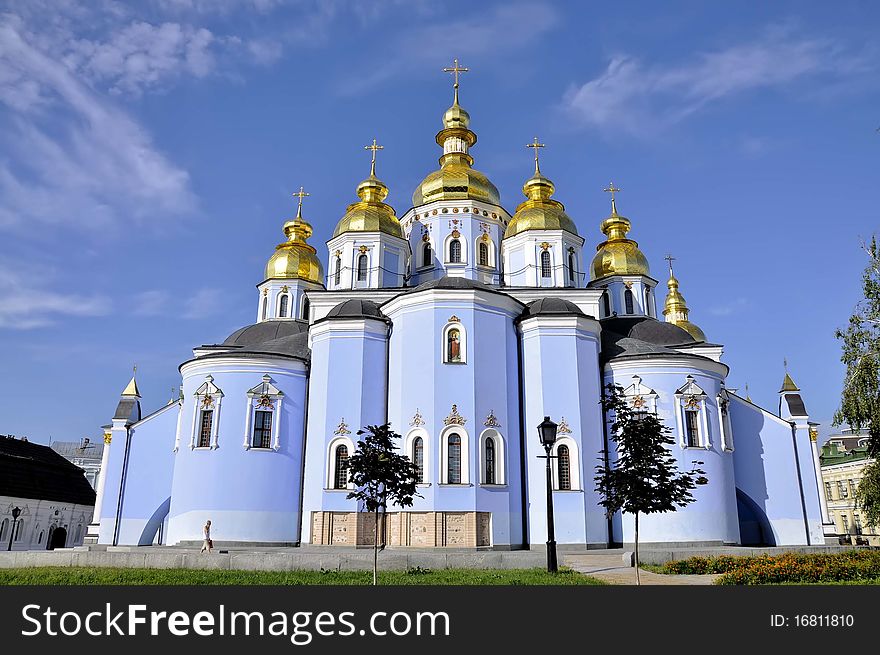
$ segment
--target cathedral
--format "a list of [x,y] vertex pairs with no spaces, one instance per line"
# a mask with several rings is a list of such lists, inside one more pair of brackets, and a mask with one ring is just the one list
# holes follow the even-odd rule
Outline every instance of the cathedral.
[[370,173],[355,189],[357,199],[342,212],[322,257],[309,241],[313,229],[304,216],[302,187],[295,217],[283,224],[284,241],[273,249],[254,295],[255,320],[219,343],[200,345],[180,367],[182,393],[164,407],[144,416],[135,378],[127,385],[107,428],[95,515],[88,541],[111,545],[189,544],[200,541],[206,519],[220,545],[356,547],[373,544],[373,517],[351,499],[346,466],[363,426],[388,423],[400,435],[399,448],[418,466],[418,495],[412,508],[389,507],[383,518],[383,541],[390,547],[501,549],[542,548],[547,536],[545,459],[536,428],[547,415],[559,425],[551,462],[556,539],[563,549],[601,548],[634,541],[631,515],[606,516],[595,488],[596,465],[615,454],[599,398],[606,384],[620,385],[631,405],[656,413],[673,431],[671,450],[681,470],[699,460],[709,482],[694,491],[695,502],[677,511],[640,517],[642,543],[706,546],[727,544],[822,545],[828,512],[819,493],[817,434],[795,382],[786,374],[775,412],[763,409],[725,385],[729,370],[722,360],[723,347],[692,322],[670,259],[665,294],[617,206],[614,184],[609,185],[610,213],[600,224],[601,238],[570,217],[540,165],[538,139],[533,140],[534,172],[523,184],[524,199],[509,213],[490,179],[473,166],[477,136],[459,99],[459,64],[454,62],[454,98],[436,135],[440,167],[427,174],[412,194],[412,206],[401,215],[386,201],[390,188],[377,176],[375,139]]

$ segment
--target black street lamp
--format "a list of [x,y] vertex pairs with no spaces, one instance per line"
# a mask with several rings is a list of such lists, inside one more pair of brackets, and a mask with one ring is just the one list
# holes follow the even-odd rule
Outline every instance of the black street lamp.
[[555,535],[554,529],[553,494],[551,459],[556,457],[550,454],[557,438],[557,424],[550,420],[550,416],[545,416],[543,421],[538,427],[539,436],[546,453],[547,509],[547,531],[548,539],[546,543],[547,551],[547,571],[555,574],[558,570]]
[[17,521],[22,511],[18,506],[12,509],[13,522],[12,527],[10,534],[7,551],[11,551],[12,547],[13,537],[15,532]]

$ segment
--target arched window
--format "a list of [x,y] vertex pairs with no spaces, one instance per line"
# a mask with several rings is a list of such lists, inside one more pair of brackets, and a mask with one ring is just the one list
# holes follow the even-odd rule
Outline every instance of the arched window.
[[558,490],[571,490],[571,466],[569,448],[565,445],[559,445],[557,452]]
[[308,298],[304,296],[302,303],[302,314],[301,318],[308,321],[309,316],[310,306],[310,302]]
[[261,315],[263,320],[267,320],[268,304],[268,299],[265,295],[262,300],[262,304]]
[[648,286],[644,286],[644,306],[648,315],[653,315],[653,312],[651,311],[650,294],[651,288]]
[[457,239],[450,240],[449,249],[449,261],[452,263],[460,263],[462,260],[461,242]]
[[550,255],[549,251],[545,250],[541,253],[541,274],[542,278],[550,278],[552,274],[551,261]]
[[416,483],[424,483],[424,440],[420,437],[416,437],[413,442],[412,460],[415,465],[417,470],[416,475]]
[[289,304],[289,295],[285,293],[281,295],[279,305],[279,317],[285,318],[288,314]]
[[425,243],[422,252],[423,256],[423,260],[422,265],[426,267],[433,265],[433,257],[431,245],[430,243]]
[[632,291],[630,289],[626,289],[624,293],[625,313],[628,314],[634,314],[634,299]]
[[367,281],[367,274],[368,260],[366,254],[362,254],[358,256],[357,269],[357,281]]
[[15,529],[13,537],[14,541],[21,541],[21,535],[23,531],[23,527],[25,522],[22,518],[17,523]]
[[493,438],[487,436],[485,443],[485,484],[496,484],[496,463],[495,442]]
[[479,264],[483,266],[489,266],[489,252],[488,245],[484,242],[480,242],[478,248],[479,260]]
[[334,284],[338,286],[341,280],[341,258],[338,254],[335,260]]
[[343,489],[347,487],[348,483],[348,473],[347,469],[349,453],[348,448],[345,444],[340,444],[335,450],[334,473],[334,488],[339,489]]
[[602,298],[603,304],[604,316],[608,317],[611,316],[612,311],[611,310],[610,296],[606,288],[603,292]]
[[575,280],[575,261],[574,252],[570,251],[568,255],[569,280],[569,281],[574,282]]
[[74,544],[76,544],[80,541],[82,530],[82,524],[77,524],[77,528],[75,533]]
[[44,532],[45,531],[40,531],[38,539],[38,544],[40,544],[43,542]]
[[447,462],[447,483],[452,484],[461,484],[461,437],[454,433],[449,435],[448,439]]
[[0,522],[0,543],[6,538],[9,527],[9,520],[5,518],[1,524]]
[[461,331],[457,328],[450,328],[447,333],[447,354],[446,361],[448,362],[457,363],[462,362],[461,343]]

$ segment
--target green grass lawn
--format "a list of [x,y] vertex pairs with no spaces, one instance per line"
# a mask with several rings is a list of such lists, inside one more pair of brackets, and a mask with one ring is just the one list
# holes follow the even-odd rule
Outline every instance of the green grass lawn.
[[[66,567],[32,567],[34,568],[0,569],[0,585],[368,585],[372,583],[372,571],[304,571],[256,571],[222,570],[106,568]],[[416,568],[404,571],[379,571],[380,585],[602,585],[602,581],[565,569],[554,575],[540,569],[449,569],[429,570]]]

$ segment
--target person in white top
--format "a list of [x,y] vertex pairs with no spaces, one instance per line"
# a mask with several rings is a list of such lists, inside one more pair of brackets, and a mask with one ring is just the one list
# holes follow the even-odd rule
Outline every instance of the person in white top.
[[204,539],[202,547],[200,552],[206,552],[211,553],[213,548],[213,544],[210,533],[211,525],[211,521],[208,519],[203,529],[204,535]]

